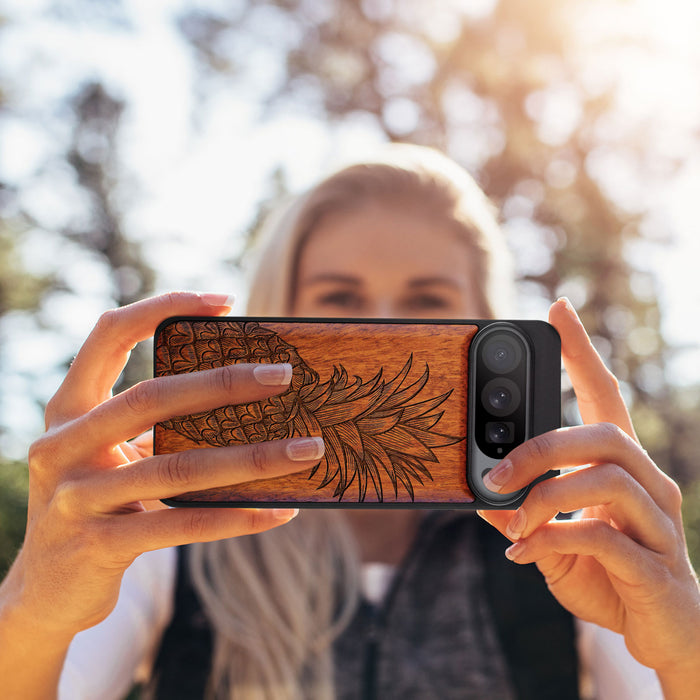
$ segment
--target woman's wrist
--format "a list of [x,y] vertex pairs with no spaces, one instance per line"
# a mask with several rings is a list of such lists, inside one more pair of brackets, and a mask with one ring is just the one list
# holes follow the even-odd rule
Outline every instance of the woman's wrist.
[[664,674],[657,672],[665,700],[696,700],[698,691],[700,687],[700,661],[695,661],[695,669],[691,668],[684,670],[670,671]]
[[50,624],[50,620],[42,619],[39,611],[34,610],[26,595],[22,557],[21,551],[0,586],[0,636],[11,632],[13,640],[26,640],[36,647],[40,646],[53,647],[59,649],[67,649],[77,631],[60,629]]
[[67,650],[74,636],[72,632],[52,629],[31,610],[22,596],[22,580],[21,561],[17,560],[0,586],[0,648],[4,651],[0,656],[0,675],[3,679],[3,693],[5,697],[20,697],[26,699],[55,697]]
[[696,700],[700,684],[700,642],[694,652],[690,650],[687,656],[670,667],[656,670],[664,695],[665,700]]
[[0,657],[0,674],[3,679],[3,696],[28,700],[56,697],[60,678],[71,638],[67,637],[43,637],[39,628],[27,628],[22,625],[24,621],[21,616],[16,616],[6,609],[0,611],[0,648],[4,649]]

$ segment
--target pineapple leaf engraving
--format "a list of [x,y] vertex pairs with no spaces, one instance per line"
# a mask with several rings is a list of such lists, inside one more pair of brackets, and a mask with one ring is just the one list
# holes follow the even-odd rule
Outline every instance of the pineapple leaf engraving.
[[414,501],[414,486],[432,480],[429,465],[439,462],[434,450],[459,442],[461,438],[443,434],[435,430],[444,412],[441,407],[452,391],[428,398],[419,397],[429,380],[429,368],[427,364],[417,380],[409,381],[414,356],[409,356],[401,370],[393,378],[385,379],[381,370],[368,380],[349,375],[342,365],[335,366],[330,377],[323,382],[318,373],[303,360],[296,348],[273,331],[255,322],[198,322],[195,330],[189,321],[180,321],[167,326],[161,333],[168,337],[157,347],[158,375],[186,372],[243,362],[290,362],[293,368],[291,386],[285,393],[258,402],[230,406],[164,421],[161,425],[195,441],[215,446],[249,443],[300,436],[322,436],[326,446],[325,455],[309,474],[317,489],[333,489],[332,495],[339,501],[353,493],[359,502],[365,501],[369,490],[381,503],[388,488],[396,499],[401,489]]

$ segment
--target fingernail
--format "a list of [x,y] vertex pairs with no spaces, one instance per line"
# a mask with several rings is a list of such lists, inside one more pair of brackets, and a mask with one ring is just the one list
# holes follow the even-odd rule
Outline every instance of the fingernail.
[[318,460],[323,456],[325,449],[323,439],[319,437],[303,438],[295,439],[287,443],[286,450],[288,457],[294,461],[299,461]]
[[298,515],[300,509],[292,508],[274,508],[273,511],[273,517],[278,520],[283,521],[288,521],[292,519]]
[[202,301],[209,306],[216,307],[229,307],[227,308],[232,309],[235,302],[235,295],[220,294],[214,293],[200,293],[199,296]]
[[292,377],[292,366],[288,363],[282,363],[278,364],[261,364],[256,366],[253,371],[254,376],[257,382],[266,386],[279,386],[289,384]]
[[506,533],[508,537],[514,540],[518,540],[522,534],[527,524],[527,516],[522,508],[517,511],[508,524],[506,528]]
[[523,555],[526,549],[525,542],[519,541],[509,546],[505,551],[505,555],[509,560],[514,561]]
[[561,296],[563,297],[559,297],[557,301],[563,302],[566,309],[573,317],[577,319],[579,318],[577,313],[569,299],[565,296]]
[[504,485],[508,482],[512,474],[513,468],[510,460],[503,460],[500,464],[485,475],[483,481],[486,488],[494,492],[499,492]]

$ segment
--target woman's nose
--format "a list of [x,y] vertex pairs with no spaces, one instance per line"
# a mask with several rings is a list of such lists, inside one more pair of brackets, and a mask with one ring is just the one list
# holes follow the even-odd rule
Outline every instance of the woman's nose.
[[391,299],[376,299],[368,306],[368,316],[372,318],[395,318],[399,316],[399,314],[395,304]]

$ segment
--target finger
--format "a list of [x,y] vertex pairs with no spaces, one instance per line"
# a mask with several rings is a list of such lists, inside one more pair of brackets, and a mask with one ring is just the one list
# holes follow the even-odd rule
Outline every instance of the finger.
[[146,380],[128,389],[103,403],[65,428],[66,435],[74,435],[82,451],[104,447],[107,434],[111,445],[118,444],[146,430],[158,422],[176,416],[196,413],[232,404],[239,404],[262,400],[286,390],[292,377],[292,366],[287,363],[277,364],[237,364],[214,369]]
[[642,579],[655,575],[659,567],[655,555],[642,547],[624,533],[598,519],[583,519],[566,521],[553,521],[535,531],[530,537],[519,541],[507,549],[508,558],[520,564],[536,562],[550,585],[557,582],[550,579],[548,567],[552,569],[559,568],[558,563],[561,556],[572,555],[590,556],[600,563],[607,572],[628,585],[635,585]]
[[589,464],[613,463],[621,466],[645,489],[662,510],[670,514],[676,511],[679,500],[679,491],[675,483],[659,469],[637,442],[615,425],[608,423],[560,428],[530,439],[513,449],[504,460],[485,476],[484,482],[491,491],[507,493],[523,488],[539,476],[552,469],[563,469]]
[[120,445],[121,450],[127,460],[131,462],[153,455],[153,431],[149,430],[136,437]]
[[231,309],[231,298],[221,294],[203,294],[184,292],[175,292],[151,298],[105,312],[100,318],[77,355],[61,386],[47,407],[46,415],[47,427],[56,421],[69,419],[81,415],[107,399],[134,346],[153,335],[159,323],[169,316],[180,315],[219,315]]
[[501,532],[504,536],[508,537],[506,530],[516,511],[506,510],[502,510],[477,510],[477,515]]
[[298,510],[293,508],[267,509],[172,508],[164,510],[156,510],[114,517],[107,528],[113,531],[109,539],[117,551],[123,552],[126,557],[135,557],[146,551],[196,542],[212,541],[262,532],[285,523],[297,515]]
[[76,506],[87,503],[98,512],[108,512],[124,503],[171,498],[185,493],[280,476],[304,470],[318,463],[324,453],[323,440],[319,437],[304,437],[228,447],[194,449],[181,452],[147,458],[119,468],[101,471],[89,479],[83,479],[74,484],[70,495]]
[[616,424],[636,440],[633,426],[616,378],[607,368],[591,342],[573,307],[567,299],[561,298],[550,307],[549,320],[561,337],[563,362],[573,385],[582,419],[586,423],[610,422]]
[[134,449],[139,458],[151,456],[153,452],[153,430],[149,429],[129,442],[130,446]]
[[507,525],[506,534],[512,540],[529,537],[535,530],[554,518],[558,512],[568,512],[589,507],[602,508],[615,527],[646,548],[660,553],[676,546],[675,531],[672,523],[653,501],[648,494],[624,469],[612,464],[604,464],[571,472],[540,482],[533,487],[526,499]]
[[148,456],[144,454],[130,441],[119,445],[119,449],[120,449],[125,461],[132,462],[136,460]]

